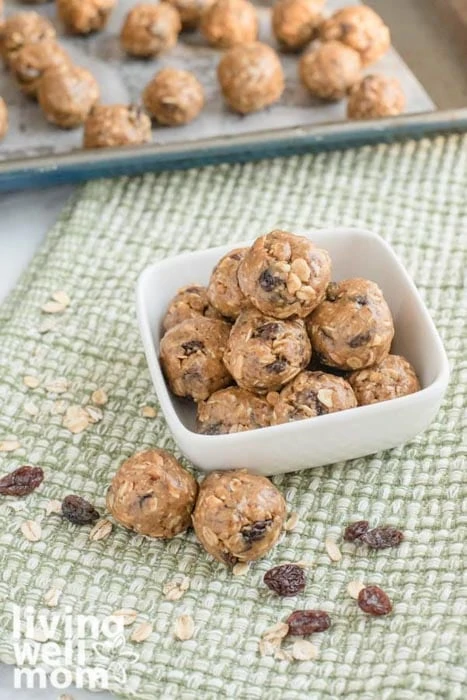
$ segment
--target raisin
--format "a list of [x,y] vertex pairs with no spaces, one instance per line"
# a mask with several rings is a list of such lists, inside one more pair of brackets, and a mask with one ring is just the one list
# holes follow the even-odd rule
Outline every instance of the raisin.
[[205,347],[203,341],[192,340],[181,344],[186,356],[189,356],[195,353],[199,350],[201,350]]
[[335,302],[338,297],[339,288],[337,284],[335,283],[330,283],[327,288],[326,293],[326,299],[331,302]]
[[79,496],[73,495],[67,495],[62,502],[62,515],[74,524],[81,525],[92,523],[100,518],[100,516],[97,510],[86,500]]
[[358,295],[354,297],[353,296],[353,301],[355,301],[358,305],[363,306],[364,306],[368,305],[368,300],[366,296],[362,295]]
[[270,518],[269,519],[258,521],[242,529],[241,532],[242,536],[246,542],[251,543],[259,540],[263,538],[274,521]]
[[348,344],[351,348],[355,348],[360,347],[368,343],[371,338],[372,334],[368,330],[368,332],[358,334],[349,341]]
[[27,495],[31,493],[42,483],[44,477],[43,470],[39,467],[35,467],[26,465],[21,467],[6,475],[0,479],[0,495],[19,496]]
[[366,613],[377,616],[389,614],[392,610],[392,604],[388,596],[383,590],[376,586],[368,586],[360,591],[358,598],[358,605]]
[[287,364],[286,360],[282,359],[278,359],[273,362],[265,366],[266,370],[271,373],[278,374],[282,373],[287,368]]
[[[300,405],[304,405],[314,410],[317,416],[319,416],[328,413],[327,409],[318,399],[317,393],[311,390],[304,390],[298,394],[297,399],[297,403]],[[300,414],[300,409],[297,409],[297,413]]]
[[266,269],[260,274],[259,279],[259,284],[264,291],[269,292],[273,291],[277,287],[284,284],[281,278],[273,275],[269,269]]
[[362,537],[367,531],[369,527],[369,522],[365,520],[361,520],[350,524],[345,529],[343,537],[344,540],[350,542],[361,539]]
[[260,326],[254,331],[253,336],[255,338],[260,338],[264,340],[272,340],[276,338],[281,328],[279,323],[270,322]]
[[233,567],[239,561],[238,558],[229,552],[225,552],[221,554],[226,564]]
[[331,622],[329,615],[325,611],[319,610],[297,610],[290,615],[286,621],[289,627],[288,635],[302,636],[327,630],[330,626]]
[[263,579],[265,584],[278,595],[284,597],[295,596],[305,588],[306,581],[304,572],[302,568],[296,565],[290,564],[283,564],[275,567],[266,572]]
[[363,542],[373,549],[383,549],[398,546],[404,538],[403,533],[395,528],[388,526],[374,528],[365,532],[361,538]]

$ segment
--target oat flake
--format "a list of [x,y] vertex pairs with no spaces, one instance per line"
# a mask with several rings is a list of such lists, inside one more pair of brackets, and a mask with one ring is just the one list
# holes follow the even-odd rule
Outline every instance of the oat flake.
[[359,594],[361,590],[365,589],[365,585],[363,582],[356,580],[348,582],[347,591],[350,596],[354,599],[358,599]]
[[318,650],[316,646],[306,640],[298,640],[293,644],[291,652],[294,659],[296,660],[307,661],[316,659],[318,655]]
[[143,642],[152,634],[153,630],[153,625],[148,622],[143,622],[134,630],[130,636],[130,641],[137,642]]
[[63,426],[73,433],[77,434],[82,432],[88,428],[90,421],[89,415],[81,406],[73,405],[68,408],[63,419]]
[[154,418],[158,415],[154,407],[147,405],[142,407],[141,411],[141,415],[146,418]]
[[47,516],[53,514],[57,514],[61,515],[62,513],[62,502],[58,500],[50,500],[46,505],[45,511]]
[[23,381],[24,385],[28,388],[33,389],[37,388],[40,384],[40,380],[37,376],[27,375],[23,377]]
[[48,393],[60,394],[66,392],[69,386],[68,381],[63,377],[55,379],[49,380],[45,382],[44,387]]
[[248,572],[249,568],[249,562],[239,562],[233,566],[232,570],[232,574],[235,576],[242,576],[246,574]]
[[163,587],[163,593],[168,601],[176,601],[181,599],[185,593],[189,589],[190,583],[189,577],[184,577],[180,581],[175,580],[167,582]]
[[66,309],[66,305],[56,301],[47,301],[40,309],[45,313],[53,314],[62,312]]
[[24,412],[33,417],[37,416],[39,412],[39,411],[38,407],[31,401],[29,401],[24,404],[23,408]]
[[105,519],[101,519],[96,523],[92,529],[89,534],[89,540],[93,541],[97,541],[102,540],[108,537],[112,530],[113,526],[110,521]]
[[42,532],[41,527],[39,523],[32,520],[27,520],[22,523],[21,527],[21,531],[23,535],[28,541],[35,542],[41,539]]
[[185,614],[178,617],[175,623],[174,630],[174,635],[178,640],[183,641],[189,640],[193,637],[195,630],[193,618],[189,615]]
[[99,388],[93,392],[91,396],[91,401],[97,406],[101,406],[105,405],[108,401],[108,397],[107,394],[104,389],[100,388]]
[[334,540],[327,538],[325,541],[325,547],[328,555],[332,562],[337,562],[342,559],[342,555],[339,548]]
[[2,440],[4,441],[0,441],[0,452],[12,452],[19,448],[20,447],[20,443],[16,440]]
[[124,609],[119,609],[113,612],[112,615],[114,617],[119,617],[123,618],[123,625],[128,626],[134,623],[138,614],[137,610],[122,608]]
[[86,405],[85,410],[89,417],[90,422],[94,424],[100,422],[103,418],[103,413],[101,409],[97,407],[93,406],[87,406]]
[[53,300],[65,307],[69,306],[71,302],[70,298],[66,292],[62,290],[58,290],[60,291],[55,291],[51,296]]
[[285,522],[283,528],[286,532],[292,531],[296,526],[298,524],[299,516],[298,518],[298,513],[294,512],[293,511]]
[[44,602],[47,606],[52,607],[57,606],[59,599],[62,595],[62,591],[56,588],[52,587],[44,596]]
[[49,332],[54,330],[57,326],[57,320],[51,317],[48,317],[43,320],[40,324],[38,330],[40,334],[45,334]]

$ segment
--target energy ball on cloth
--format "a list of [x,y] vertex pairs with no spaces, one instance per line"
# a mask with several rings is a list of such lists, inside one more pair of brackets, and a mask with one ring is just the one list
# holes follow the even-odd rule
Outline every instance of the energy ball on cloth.
[[140,145],[150,142],[152,138],[151,119],[137,106],[116,104],[118,105],[96,105],[89,114],[85,122],[83,142],[84,148],[98,148],[117,147],[131,145]]
[[208,300],[223,316],[234,319],[250,304],[239,287],[237,274],[238,268],[249,248],[237,248],[224,255],[217,264],[212,272],[207,291]]
[[366,66],[376,61],[384,55],[390,47],[391,43],[390,31],[381,18],[376,12],[366,5],[357,5],[343,8],[339,10],[321,24],[320,29],[320,38],[324,41],[337,40],[356,50],[360,55],[363,65]]
[[308,44],[313,39],[322,20],[321,11],[324,5],[325,0],[276,0],[273,7],[272,16],[272,26],[273,32],[278,42],[283,50],[292,51],[298,51]]
[[241,114],[246,114],[260,110],[279,100],[283,92],[285,83],[283,70],[279,59],[275,51],[270,47],[259,42],[234,46],[224,54],[218,66],[217,73],[222,93],[227,104],[235,111]]
[[253,42],[257,39],[259,22],[256,8],[247,0],[217,0],[202,14],[200,26],[201,32],[208,43],[215,48],[229,48],[239,44]]
[[158,72],[146,86],[143,93],[143,103],[147,111],[153,119],[163,125],[176,126],[189,123],[199,115],[204,105],[204,89],[194,74],[188,71],[174,68],[165,68]]
[[303,371],[283,389],[274,405],[272,424],[280,424],[323,415],[356,407],[357,403],[354,393],[350,385],[345,379],[319,371],[314,372]]
[[311,348],[303,320],[297,318],[285,320],[279,320],[270,316],[266,316],[256,309],[252,308],[242,312],[235,322],[230,335],[224,357],[225,364],[239,386],[256,393],[266,393],[270,391],[277,391],[308,365],[311,357]]
[[170,388],[175,395],[183,397],[190,397],[198,402],[206,399],[214,392],[227,386],[233,382],[223,362],[223,357],[230,333],[231,326],[225,321],[198,316],[186,320],[167,331],[160,344],[160,358],[162,367]]
[[183,30],[191,30],[196,28],[199,26],[203,13],[217,1],[215,0],[164,0],[175,8],[179,12]]
[[302,318],[310,314],[324,298],[331,274],[331,259],[326,251],[315,246],[309,239],[282,230],[276,230],[258,238],[246,254],[238,269],[238,277],[240,288],[252,304],[265,314],[280,318],[288,318],[296,314]]
[[198,432],[207,435],[214,435],[241,432],[269,426],[271,422],[272,407],[265,399],[239,387],[230,387],[216,392],[209,397],[207,401],[199,403],[197,416],[198,424]]
[[27,44],[13,54],[10,60],[10,69],[20,88],[23,93],[33,98],[37,96],[39,83],[45,71],[52,67],[72,63],[68,53],[54,40],[47,40],[37,43],[31,44]]
[[37,95],[39,103],[48,121],[64,129],[70,129],[79,126],[83,123],[93,107],[99,101],[100,93],[98,83],[88,70],[71,64],[61,64],[50,68],[45,71],[39,83]]
[[0,26],[0,52],[3,59],[7,65],[15,52],[25,45],[48,40],[52,40],[56,38],[56,32],[51,22],[34,11],[25,11],[9,16]]
[[379,287],[374,282],[359,278],[353,278],[329,285],[325,299],[306,321],[313,349],[323,364],[347,370],[357,370],[381,362],[388,354],[394,334],[394,327],[391,312]]
[[221,316],[214,307],[210,305],[208,298],[207,291],[205,287],[193,284],[179,289],[176,295],[170,303],[162,322],[164,332],[184,321],[188,319],[200,316],[205,316],[209,318],[221,318]]
[[207,476],[201,484],[198,497],[192,519],[196,535],[207,552],[220,562],[232,566],[241,561],[255,560],[263,556],[272,548],[279,538],[284,522],[286,511],[285,501],[280,492],[266,477],[253,475],[244,470],[213,472]]
[[68,32],[72,34],[83,35],[102,30],[106,25],[109,19],[111,13],[116,3],[116,0],[56,0],[57,12],[59,18],[62,22]]
[[114,476],[107,493],[106,505],[113,517],[121,524],[143,535],[158,538],[170,538],[186,530],[191,524],[191,515],[194,508],[198,490],[197,482],[190,473],[183,468],[172,454],[162,449],[153,449],[137,454],[125,461]]
[[359,405],[367,405],[385,401],[414,393],[420,390],[420,383],[413,367],[404,357],[390,354],[381,362],[368,368],[351,373],[348,380],[354,391]]
[[312,96],[325,100],[339,100],[346,96],[350,88],[361,81],[361,62],[360,55],[353,49],[337,41],[329,41],[304,54],[300,60],[299,71],[301,80]]
[[382,75],[369,75],[351,89],[348,102],[347,113],[349,119],[370,119],[383,117],[396,116],[402,113],[405,110],[406,100],[404,92],[400,83],[396,78],[392,78]]
[[7,106],[3,98],[0,96],[0,141],[4,138],[8,130],[8,111]]
[[156,56],[172,48],[177,42],[181,27],[180,17],[177,11],[170,5],[164,2],[160,4],[150,4],[144,3],[135,5],[127,15],[121,30],[120,39],[122,47],[126,53],[134,57],[147,58]]

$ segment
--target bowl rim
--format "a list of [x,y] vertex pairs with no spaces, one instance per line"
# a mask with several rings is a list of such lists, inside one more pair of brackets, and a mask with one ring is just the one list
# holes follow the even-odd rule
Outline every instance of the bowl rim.
[[[146,281],[155,271],[170,268],[181,261],[201,259],[208,254],[224,254],[234,247],[251,246],[252,240],[229,243],[196,251],[189,251],[154,262],[144,268],[138,277],[136,289],[137,315],[140,332],[152,380],[163,414],[172,433],[179,439],[189,439],[193,442],[200,445],[206,441],[212,446],[221,442],[227,442],[231,445],[247,443],[256,435],[265,431],[281,432],[287,437],[310,426],[310,419],[285,423],[242,432],[216,435],[205,435],[189,429],[181,421],[175,409],[172,398],[162,371],[157,351],[152,338],[152,332],[146,311],[145,291]],[[370,412],[375,415],[391,414],[397,405],[426,403],[430,398],[445,390],[449,382],[450,370],[448,358],[440,336],[432,318],[413,280],[393,249],[381,236],[369,230],[355,227],[328,227],[320,229],[312,229],[309,233],[299,234],[311,239],[315,235],[331,234],[339,236],[350,236],[375,242],[380,246],[391,263],[403,276],[413,298],[417,301],[418,309],[431,332],[430,341],[438,356],[439,364],[437,375],[431,383],[416,393],[365,406],[358,406],[347,410],[319,416],[321,426],[325,421],[335,423],[337,430],[342,422],[347,422],[349,415],[357,412],[362,418]]]

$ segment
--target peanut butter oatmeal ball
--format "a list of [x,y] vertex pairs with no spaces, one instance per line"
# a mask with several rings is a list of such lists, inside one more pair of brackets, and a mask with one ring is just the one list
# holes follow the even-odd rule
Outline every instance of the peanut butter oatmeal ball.
[[274,405],[272,424],[280,424],[323,415],[356,407],[357,403],[354,393],[349,383],[343,378],[319,371],[314,372],[303,371],[283,389]]
[[353,87],[350,92],[347,110],[347,114],[350,119],[370,119],[383,117],[396,116],[400,114],[404,111],[406,102],[405,95],[401,86],[397,79],[381,75],[368,75],[361,82]]
[[181,27],[180,17],[177,11],[167,3],[153,4],[144,3],[138,4],[127,14],[121,31],[120,38],[122,47],[126,53],[134,57],[145,58],[156,56],[172,48],[177,42]]
[[282,230],[275,230],[270,233],[258,238],[246,254],[238,269],[238,277],[240,288],[252,304],[264,313],[279,318],[288,318],[296,314],[302,318],[307,316],[324,298],[331,274],[331,261],[327,251],[316,247],[309,239]]
[[45,71],[51,67],[70,64],[71,60],[66,51],[54,40],[47,40],[33,44],[27,44],[13,54],[10,60],[10,69],[18,84],[22,92],[30,97],[35,98],[37,94],[39,83]]
[[204,89],[194,74],[188,71],[172,68],[165,68],[158,72],[145,88],[143,94],[143,103],[150,116],[162,125],[175,126],[189,123],[199,115],[204,105]]
[[313,39],[322,20],[321,10],[322,10],[325,0],[276,0],[272,13],[272,24],[273,32],[282,49],[289,51],[298,51],[308,44]]
[[192,518],[196,535],[206,551],[219,561],[233,567],[237,562],[255,560],[263,556],[272,548],[279,538],[284,522],[286,511],[285,501],[280,492],[266,477],[250,474],[245,470],[222,471],[214,472],[208,475],[201,484],[198,498]]
[[212,272],[207,292],[209,302],[224,316],[235,320],[241,312],[250,305],[240,288],[237,275],[238,268],[249,248],[236,248],[221,258]]
[[311,94],[320,99],[333,101],[344,98],[350,89],[361,80],[361,62],[360,55],[353,49],[337,41],[329,41],[303,55],[300,61],[299,70],[301,81]]
[[200,28],[204,37],[210,45],[216,48],[229,48],[239,44],[253,42],[257,39],[259,26],[257,13],[255,7],[247,0],[218,0],[205,10],[201,18]]
[[164,0],[173,6],[179,13],[183,30],[191,30],[196,28],[199,26],[203,13],[214,4],[216,0]]
[[374,63],[387,52],[391,44],[390,31],[378,14],[366,5],[344,7],[336,12],[320,25],[320,36],[323,41],[337,40],[358,51],[364,66]]
[[0,52],[3,59],[7,65],[15,52],[25,45],[55,39],[56,32],[51,22],[34,11],[24,11],[13,15],[7,18],[0,27]]
[[268,46],[259,42],[236,46],[225,53],[219,64],[217,73],[222,93],[227,104],[235,111],[241,114],[246,114],[257,111],[269,106],[280,99],[284,89],[284,73],[279,59],[275,51]]
[[199,316],[186,320],[167,331],[160,343],[160,359],[163,370],[171,390],[176,396],[189,397],[198,402],[206,399],[214,392],[227,386],[233,382],[223,362],[223,357],[227,344],[231,326],[225,321]]
[[100,31],[105,27],[109,19],[111,13],[116,3],[116,0],[56,0],[57,12],[60,19],[69,33],[79,35],[85,35],[93,32]]
[[100,94],[99,86],[91,73],[85,69],[71,64],[61,64],[50,68],[45,71],[38,85],[37,97],[44,114],[48,121],[64,129],[74,128],[82,124],[99,98]]
[[272,407],[265,399],[239,387],[228,387],[211,395],[207,401],[199,403],[197,416],[198,426],[198,432],[207,435],[214,435],[241,432],[269,426],[271,422]]
[[198,490],[197,482],[190,473],[183,468],[173,455],[162,449],[155,448],[135,455],[124,462],[114,476],[107,493],[106,505],[113,517],[122,525],[142,535],[158,538],[171,538],[189,528],[191,524],[191,515],[194,508]]
[[205,316],[209,318],[222,318],[215,308],[208,302],[207,288],[197,285],[189,285],[180,289],[170,303],[167,310],[162,323],[164,332],[186,320],[200,316]]
[[84,148],[107,148],[131,145],[140,145],[150,142],[152,138],[151,120],[138,106],[117,104],[115,105],[96,105],[91,111],[85,121],[83,143]]
[[266,393],[270,391],[277,391],[308,365],[311,357],[311,348],[303,320],[297,318],[281,320],[263,314],[256,309],[252,308],[241,313],[232,329],[224,358],[225,364],[239,386],[256,393]]
[[8,130],[8,110],[5,102],[1,96],[0,99],[0,141],[4,138]]
[[359,405],[367,405],[385,401],[414,393],[420,390],[420,383],[413,367],[404,357],[396,355],[388,355],[383,361],[368,368],[351,373],[348,379],[355,393]]
[[380,289],[374,282],[359,277],[328,285],[326,298],[311,315],[307,320],[307,326],[313,349],[323,364],[347,370],[357,370],[381,362],[388,354],[394,334],[394,327],[391,312]]

